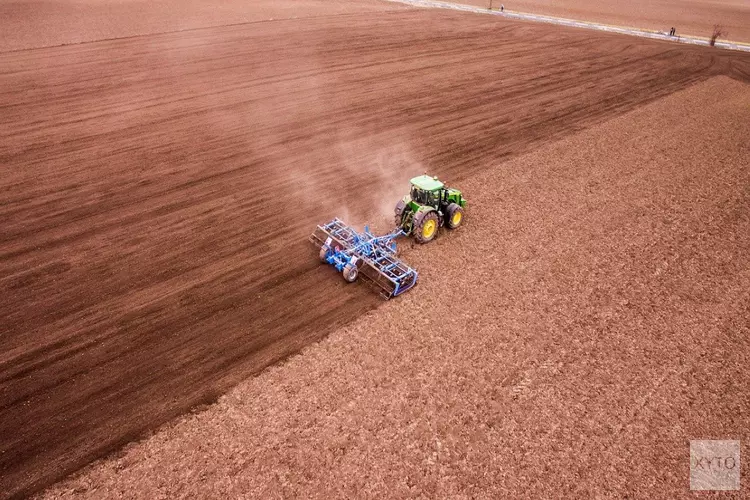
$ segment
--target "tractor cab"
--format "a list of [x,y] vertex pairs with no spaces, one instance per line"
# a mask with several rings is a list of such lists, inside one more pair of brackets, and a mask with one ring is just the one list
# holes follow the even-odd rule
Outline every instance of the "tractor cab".
[[410,196],[412,201],[419,205],[429,206],[437,209],[442,201],[444,188],[444,184],[435,178],[423,175],[410,180],[412,186]]

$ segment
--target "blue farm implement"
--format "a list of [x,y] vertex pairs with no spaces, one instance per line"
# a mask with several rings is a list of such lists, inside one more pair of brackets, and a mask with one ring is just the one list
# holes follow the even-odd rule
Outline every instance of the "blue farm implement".
[[417,282],[418,273],[396,257],[396,238],[405,234],[400,228],[384,236],[374,236],[366,226],[364,232],[360,233],[337,218],[326,224],[318,226],[309,239],[320,248],[320,260],[333,266],[343,274],[345,281],[355,282],[360,274],[377,287],[384,298],[388,299],[399,295],[415,286]]

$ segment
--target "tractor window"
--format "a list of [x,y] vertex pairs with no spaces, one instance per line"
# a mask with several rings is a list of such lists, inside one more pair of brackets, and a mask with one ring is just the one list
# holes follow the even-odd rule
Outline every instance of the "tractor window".
[[440,192],[432,192],[423,190],[413,186],[411,190],[411,196],[412,200],[422,205],[432,206],[436,206],[440,201]]
[[416,187],[412,187],[411,194],[411,198],[416,202],[421,204],[425,204],[426,202],[426,192],[425,192],[421,190]]

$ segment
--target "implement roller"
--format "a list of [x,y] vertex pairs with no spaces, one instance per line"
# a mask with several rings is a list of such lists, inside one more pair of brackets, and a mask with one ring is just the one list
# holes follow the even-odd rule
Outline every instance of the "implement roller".
[[361,274],[379,290],[385,300],[399,295],[416,286],[418,273],[396,257],[396,247],[395,238],[407,234],[400,228],[384,236],[376,236],[370,232],[368,227],[364,227],[364,232],[360,233],[337,218],[336,218],[327,224],[319,225],[310,237],[310,241],[320,248],[319,256],[322,262],[330,264],[343,274],[344,279],[348,282],[355,282]]

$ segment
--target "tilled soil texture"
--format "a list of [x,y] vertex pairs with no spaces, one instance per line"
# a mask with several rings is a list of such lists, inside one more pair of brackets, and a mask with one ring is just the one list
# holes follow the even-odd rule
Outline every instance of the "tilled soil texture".
[[378,11],[407,9],[407,6],[390,2],[365,0],[162,0],[0,0],[0,18],[3,24],[0,33],[0,52],[5,51],[44,47],[193,29],[274,20],[357,13],[363,16]]
[[[714,25],[722,25],[724,35],[720,38],[743,42],[750,42],[750,3],[745,0],[639,0],[626,2],[589,0],[493,0],[492,7],[498,10],[502,4],[508,10],[533,13],[575,19],[668,32],[672,26],[676,28],[677,34],[710,37],[713,31]],[[461,0],[456,3],[464,3],[489,8],[490,0]]]
[[[471,200],[464,227],[425,246],[406,249],[404,258],[421,271],[421,285],[370,313],[287,361],[241,384],[204,413],[184,417],[115,458],[101,462],[50,490],[47,496],[269,498],[689,498],[689,439],[738,439],[745,457],[750,449],[750,261],[750,166],[750,86],[720,76],[517,159],[504,162],[460,183]],[[748,498],[746,478],[740,492],[722,492],[722,498]]]
[[741,78],[746,60],[729,53],[530,24],[515,24],[491,17],[417,10],[368,16],[341,16],[254,24],[0,54],[0,162],[5,166],[0,186],[0,331],[0,490],[6,494],[33,491],[193,407],[212,400],[239,381],[381,303],[363,287],[345,287],[340,276],[319,265],[306,239],[316,224],[337,215],[356,223],[385,220],[410,175],[429,170],[455,183],[505,158],[566,135],[723,71]]

